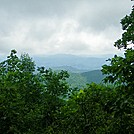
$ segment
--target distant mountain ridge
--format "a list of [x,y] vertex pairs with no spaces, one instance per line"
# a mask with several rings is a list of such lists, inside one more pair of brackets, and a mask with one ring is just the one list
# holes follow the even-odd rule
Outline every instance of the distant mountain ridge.
[[[80,88],[84,86],[88,83],[94,82],[96,83],[100,83],[104,77],[104,75],[102,75],[101,68],[101,66],[105,64],[107,58],[100,58],[83,56],[65,55],[50,55],[52,56],[33,57],[33,59],[35,62],[37,66],[45,66],[47,68],[51,68],[56,71],[63,70],[65,70],[69,72],[70,76],[68,80],[67,80],[72,87],[78,87]],[[1,60],[3,58],[1,57],[0,57]]]
[[77,69],[78,70],[83,70],[87,71],[90,70],[94,70],[101,69],[101,66],[106,63],[106,60],[107,58],[90,57],[84,56],[86,57],[82,56],[68,55],[64,54],[66,55],[62,54],[64,55],[54,55],[48,56],[38,57],[34,57],[33,59],[37,65],[38,66],[45,66],[47,68],[63,68],[63,69],[68,67]]
[[52,69],[57,71],[58,70],[63,70],[73,73],[79,73],[89,71],[87,70],[80,70],[77,68],[76,68],[69,66],[59,66],[55,67],[52,67]]

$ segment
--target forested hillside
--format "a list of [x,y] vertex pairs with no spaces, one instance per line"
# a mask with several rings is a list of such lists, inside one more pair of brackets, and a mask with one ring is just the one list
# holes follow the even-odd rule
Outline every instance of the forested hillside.
[[[16,50],[11,50],[11,53],[7,57],[7,58],[0,63],[0,133],[3,134],[133,134],[134,132],[134,48],[134,6],[130,14],[130,15],[125,16],[121,21],[123,31],[121,39],[117,40],[114,45],[118,48],[125,50],[123,57],[115,55],[113,58],[108,60],[110,63],[102,66],[102,71],[104,75],[104,81],[106,84],[89,83],[84,87],[79,88],[79,87],[74,88],[69,85],[67,81],[69,74],[67,71],[54,71],[51,69],[47,69],[43,66],[37,68],[36,64],[31,57],[27,54],[23,54],[19,57]],[[96,80],[92,77],[97,77],[96,82],[102,78],[103,78],[99,69],[95,71],[87,72],[81,74],[77,74],[70,76],[70,80],[72,84],[76,81],[81,84],[87,80],[91,81]],[[83,77],[78,77],[80,75]]]
[[87,81],[86,77],[84,77],[79,73],[71,73],[70,71],[69,75],[70,75],[68,79],[67,80],[67,81],[70,86],[70,87],[75,88],[81,88],[85,87],[88,82]]
[[81,88],[82,88],[86,86],[86,84],[92,83],[93,82],[99,84],[99,83],[103,83],[103,79],[105,75],[102,74],[101,70],[92,70],[94,71],[90,71],[81,73],[73,73],[69,72],[69,76],[70,75],[68,79],[67,80],[67,81],[70,85],[71,87],[76,88],[74,87]]
[[87,83],[91,83],[94,82],[99,84],[100,83],[101,83],[104,77],[104,76],[101,71],[102,70],[92,70],[94,71],[90,71],[81,73],[82,76],[86,78],[87,82]]

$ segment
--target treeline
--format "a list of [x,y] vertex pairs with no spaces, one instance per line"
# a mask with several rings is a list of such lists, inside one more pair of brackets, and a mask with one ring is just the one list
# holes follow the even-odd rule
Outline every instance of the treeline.
[[[117,82],[122,83],[115,86],[98,85],[94,83],[87,85],[87,87],[83,89],[74,89],[70,88],[66,80],[69,76],[66,71],[62,71],[57,73],[52,71],[51,69],[47,70],[43,67],[41,67],[36,70],[35,64],[30,57],[26,54],[22,55],[19,59],[16,54],[16,50],[12,50],[10,56],[4,61],[0,63],[0,132],[3,134],[17,134],[21,133],[32,134],[36,133],[37,134],[45,133],[52,134],[68,134],[109,133],[134,133],[134,96],[132,82],[133,82],[131,78],[127,83],[127,79],[125,79],[126,83],[124,84],[118,80]],[[109,77],[108,80],[112,80]],[[104,70],[106,68],[104,65]],[[126,75],[123,77],[127,77]]]
[[45,67],[41,67],[37,68],[35,64],[29,56],[28,54],[24,54],[18,57],[15,50],[12,50],[10,55],[8,56],[6,60],[0,63],[0,133],[3,134],[133,134],[134,132],[134,52],[133,48],[128,48],[128,44],[133,45],[134,41],[134,22],[133,24],[134,16],[134,10],[133,8],[130,15],[123,18],[121,22],[124,32],[121,39],[120,39],[114,44],[119,48],[123,47],[128,50],[125,50],[124,57],[116,56],[110,60],[109,58],[110,65],[104,65],[102,71],[106,76],[104,80],[105,84],[97,84],[93,83],[88,85],[82,89],[75,88],[75,89],[69,87],[69,84],[65,81],[69,76],[66,71],[56,72],[50,69],[45,69]]

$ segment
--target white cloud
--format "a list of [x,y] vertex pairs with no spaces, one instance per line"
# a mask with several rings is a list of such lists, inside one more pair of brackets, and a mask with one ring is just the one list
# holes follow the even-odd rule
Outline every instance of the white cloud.
[[121,0],[117,1],[113,0],[109,1],[105,0],[100,1],[84,0],[70,0],[66,1],[58,0],[57,1],[53,0],[42,0],[38,1],[34,0],[31,3],[31,0],[19,0],[21,1],[13,0],[12,2],[8,0],[2,1],[0,0],[0,17],[4,19],[0,19],[0,54],[7,54],[12,49],[17,49],[20,53],[25,52],[33,55],[36,54],[36,55],[51,54],[63,53],[92,55],[109,54],[118,52],[116,48],[114,48],[113,43],[120,37],[121,33],[121,28],[119,23],[121,18],[126,14],[130,12],[130,10],[132,3],[126,0],[122,1]]

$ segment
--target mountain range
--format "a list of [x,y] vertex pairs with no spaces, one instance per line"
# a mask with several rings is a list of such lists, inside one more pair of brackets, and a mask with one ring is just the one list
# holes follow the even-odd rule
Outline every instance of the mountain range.
[[88,71],[101,69],[101,66],[106,63],[106,59],[108,58],[91,57],[83,56],[70,55],[64,54],[61,54],[57,55],[43,56],[37,57],[37,56],[33,58],[33,59],[37,65],[38,66],[45,66],[47,68],[51,68],[56,70],[59,69],[65,70],[73,72],[83,72]]
[[68,71],[70,75],[69,79],[67,79],[68,83],[73,87],[78,87],[80,88],[84,86],[88,83],[94,82],[96,83],[100,83],[104,77],[104,75],[102,75],[101,69],[102,65],[106,64],[106,57],[93,57],[81,56],[71,55],[63,54],[59,54],[59,55],[41,56],[34,56],[33,59],[38,67],[43,66],[44,66],[47,68],[51,68],[56,71],[64,70]]
[[71,87],[76,87],[81,88],[85,86],[86,86],[87,83],[95,82],[96,83],[101,83],[104,77],[104,76],[101,71],[101,69],[102,65],[106,64],[106,57],[93,57],[81,56],[71,55],[64,54],[60,55],[54,55],[38,57],[34,57],[35,62],[37,65],[38,66],[44,66],[47,68],[51,68],[56,71],[65,70],[69,72],[70,76],[67,80]]

